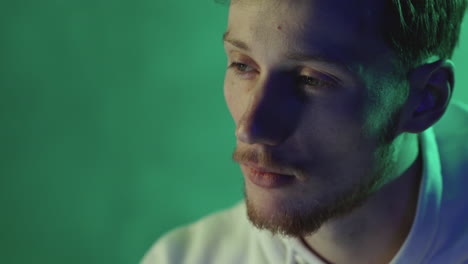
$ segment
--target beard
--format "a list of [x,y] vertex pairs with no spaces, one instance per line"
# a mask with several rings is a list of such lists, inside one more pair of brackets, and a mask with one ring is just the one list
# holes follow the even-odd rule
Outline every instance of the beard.
[[354,210],[360,207],[378,190],[386,183],[395,170],[395,164],[391,158],[395,150],[393,142],[396,137],[396,126],[399,122],[399,111],[392,113],[386,126],[381,130],[379,134],[377,147],[374,153],[375,165],[370,177],[363,177],[364,180],[346,188],[335,192],[319,201],[315,200],[310,201],[306,199],[299,201],[280,203],[275,207],[274,212],[267,214],[259,209],[249,196],[244,183],[244,193],[248,219],[256,228],[268,230],[274,235],[280,234],[286,236],[299,238],[308,236],[318,231],[323,224],[330,220],[346,216]]

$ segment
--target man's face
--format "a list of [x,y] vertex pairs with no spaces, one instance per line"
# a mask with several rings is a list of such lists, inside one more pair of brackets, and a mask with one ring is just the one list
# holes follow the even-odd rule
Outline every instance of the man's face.
[[[399,96],[400,91],[390,86],[393,52],[384,43],[379,32],[378,17],[381,10],[380,1],[298,0],[242,0],[231,3],[225,47],[229,66],[225,75],[224,94],[229,110],[236,124],[237,145],[232,158],[239,163],[254,162],[260,165],[284,171],[294,176],[294,183],[276,188],[262,188],[245,177],[245,194],[249,220],[259,228],[297,237],[313,233],[328,219],[342,215],[357,207],[374,191],[391,179],[395,162],[397,136],[395,130],[399,117],[398,113],[403,101]],[[246,176],[250,168],[241,164],[242,173]],[[247,45],[248,49],[239,45],[239,41]]]

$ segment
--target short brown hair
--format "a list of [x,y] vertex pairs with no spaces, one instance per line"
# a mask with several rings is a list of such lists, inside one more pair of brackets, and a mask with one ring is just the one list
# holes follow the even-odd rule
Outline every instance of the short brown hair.
[[386,0],[384,30],[384,38],[396,53],[399,60],[399,66],[403,67],[405,71],[424,62],[429,57],[436,56],[442,59],[451,59],[453,55],[455,48],[458,44],[462,21],[467,7],[467,0]]

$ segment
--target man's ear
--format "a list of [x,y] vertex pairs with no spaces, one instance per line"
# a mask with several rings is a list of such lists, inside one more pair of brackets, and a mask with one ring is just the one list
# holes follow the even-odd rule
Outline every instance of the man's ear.
[[453,93],[454,85],[454,63],[450,60],[439,60],[434,62],[421,65],[412,71],[409,75],[409,97],[405,106],[404,121],[401,125],[400,129],[405,132],[415,133],[419,133],[425,130],[437,122],[444,114],[450,102]]

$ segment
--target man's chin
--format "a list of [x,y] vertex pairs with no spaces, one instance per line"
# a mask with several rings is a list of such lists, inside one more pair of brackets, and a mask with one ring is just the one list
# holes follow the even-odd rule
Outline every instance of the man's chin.
[[342,217],[347,215],[360,206],[368,199],[369,195],[365,187],[359,191],[355,190],[347,193],[342,193],[335,196],[336,200],[322,201],[319,203],[314,200],[299,200],[301,201],[288,200],[284,197],[276,197],[249,195],[249,193],[245,193],[245,197],[247,212],[247,216],[252,225],[261,230],[268,230],[274,235],[279,234],[284,236],[300,238],[312,235],[316,232],[329,220]]
[[[286,204],[262,204],[260,205],[246,198],[247,216],[252,225],[261,230],[268,230],[274,235],[279,235],[291,237],[297,237],[297,238],[312,234],[318,230],[325,221],[319,214],[313,217],[314,211],[313,207],[308,209],[303,208],[299,208],[293,205],[289,206]],[[303,212],[309,212],[305,216]]]

